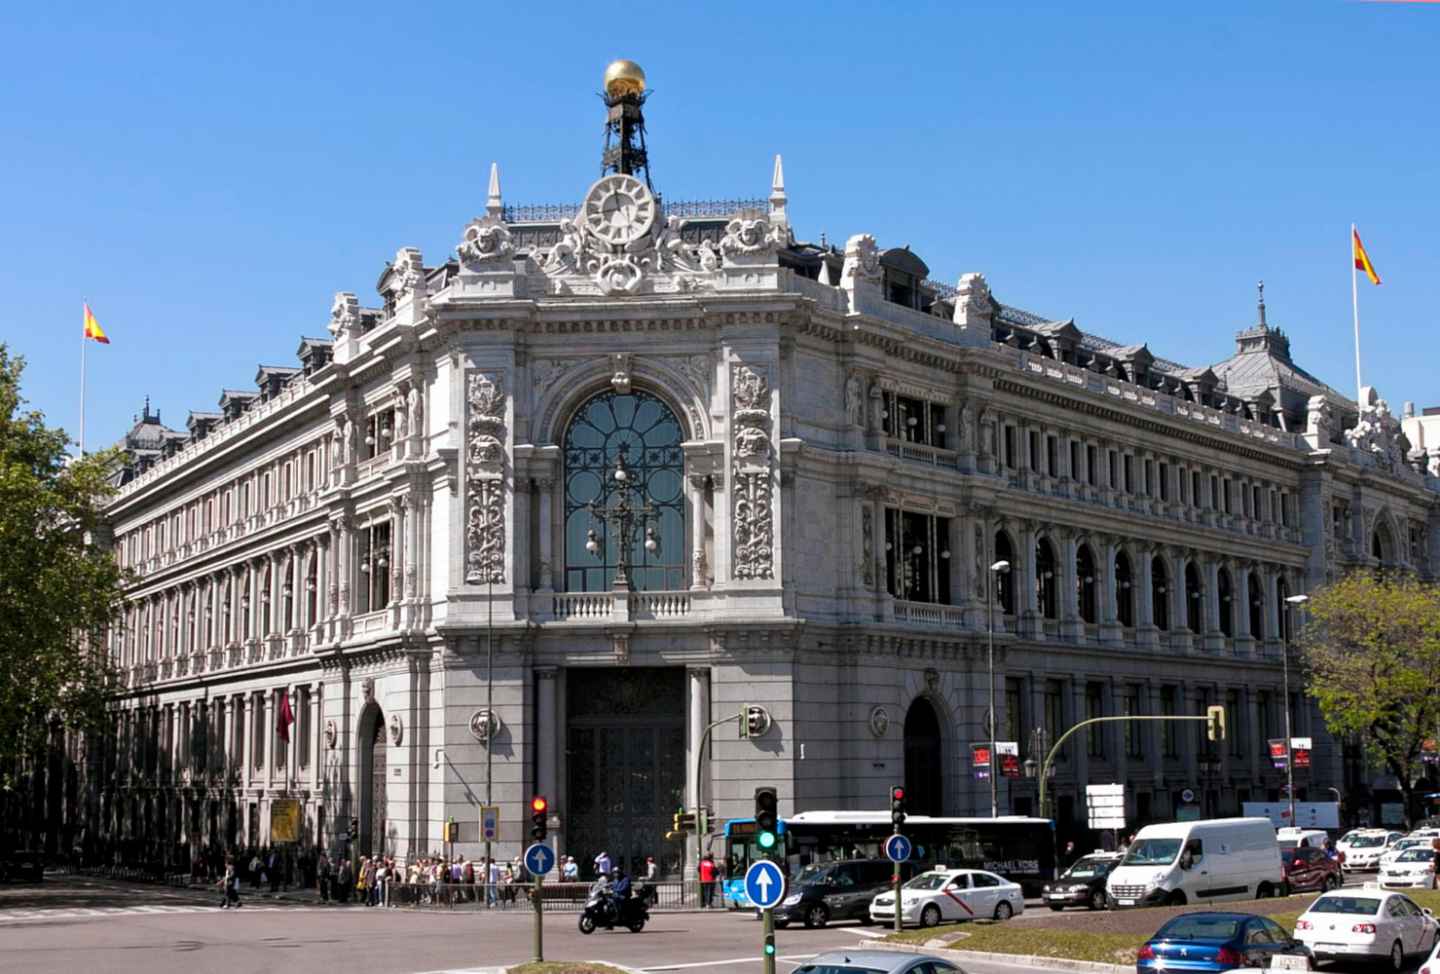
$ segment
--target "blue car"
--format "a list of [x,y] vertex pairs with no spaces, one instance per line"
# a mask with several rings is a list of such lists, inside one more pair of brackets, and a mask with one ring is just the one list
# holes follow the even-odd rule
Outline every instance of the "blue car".
[[1138,951],[1136,969],[1139,974],[1163,971],[1223,972],[1241,968],[1269,968],[1272,955],[1285,954],[1307,957],[1306,967],[1311,968],[1308,949],[1269,918],[1245,913],[1215,912],[1192,912],[1173,917]]

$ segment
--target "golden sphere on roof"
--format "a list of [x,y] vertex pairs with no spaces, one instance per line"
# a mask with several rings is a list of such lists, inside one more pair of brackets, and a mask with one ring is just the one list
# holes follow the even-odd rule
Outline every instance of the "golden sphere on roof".
[[627,95],[643,93],[646,80],[644,70],[634,61],[619,58],[608,65],[604,73],[604,90],[610,96],[616,98]]

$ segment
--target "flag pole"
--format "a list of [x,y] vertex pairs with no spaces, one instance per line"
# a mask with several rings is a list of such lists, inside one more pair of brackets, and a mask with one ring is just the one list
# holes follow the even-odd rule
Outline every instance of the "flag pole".
[[[82,459],[85,453],[85,410],[86,376],[86,340],[85,329],[82,322],[81,350],[80,395],[79,444],[79,454]],[[82,309],[88,306],[88,300],[82,300]]]
[[1352,307],[1354,338],[1355,368],[1357,388],[1357,405],[1363,408],[1360,348],[1360,337],[1358,315],[1358,269],[1356,265],[1356,240],[1358,231],[1356,225],[1352,222],[1351,251],[1350,265],[1352,273]]

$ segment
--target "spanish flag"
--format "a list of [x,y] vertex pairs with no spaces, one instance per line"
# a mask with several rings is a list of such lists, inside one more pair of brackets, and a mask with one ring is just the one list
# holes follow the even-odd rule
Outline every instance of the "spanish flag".
[[1352,225],[1352,244],[1354,265],[1355,269],[1364,271],[1373,285],[1379,285],[1383,282],[1375,270],[1356,230]]
[[109,344],[109,340],[99,325],[88,304],[83,303],[83,338],[92,339],[100,343]]

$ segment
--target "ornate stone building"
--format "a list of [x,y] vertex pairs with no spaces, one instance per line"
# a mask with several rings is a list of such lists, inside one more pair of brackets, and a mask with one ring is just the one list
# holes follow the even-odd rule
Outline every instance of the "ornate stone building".
[[[1114,724],[1068,744],[1055,783],[1062,832],[1083,827],[1083,784],[1124,780],[1135,821],[1236,811],[1241,800],[1276,798],[1284,777],[1270,768],[1264,742],[1281,734],[1285,599],[1353,566],[1403,566],[1434,578],[1440,546],[1437,482],[1373,393],[1359,407],[1295,365],[1286,336],[1264,320],[1239,332],[1235,356],[1209,368],[1184,366],[1000,300],[977,272],[940,285],[918,255],[857,232],[842,248],[796,240],[778,156],[767,200],[690,204],[662,200],[633,153],[643,90],[609,97],[614,148],[578,207],[506,207],[493,168],[483,215],[458,228],[456,255],[430,264],[406,247],[380,273],[376,306],[337,293],[326,338],[301,340],[297,366],[260,368],[254,389],[232,391],[173,431],[147,410],[127,441],[134,461],[110,510],[116,554],[138,577],[111,650],[126,679],[111,740],[91,746],[82,809],[95,834],[158,844],[265,842],[276,797],[303,801],[307,840],[333,845],[357,817],[356,851],[428,852],[453,816],[463,851],[479,851],[478,809],[490,795],[501,808],[500,853],[517,852],[528,795],[548,795],[561,851],[680,861],[686,850],[662,838],[675,807],[703,801],[721,818],[748,815],[755,784],[777,784],[782,810],[882,807],[890,783],[906,782],[916,811],[989,814],[989,787],[970,773],[970,745],[985,738],[988,621],[993,619],[1000,735],[1030,753],[1038,727],[1053,733],[1093,714],[1200,714],[1212,702],[1228,708],[1229,741],[1209,746],[1198,724]],[[1292,686],[1297,733],[1315,736],[1313,768],[1297,776],[1301,794],[1364,802],[1372,784]],[[723,724],[698,755],[704,729],[750,702],[768,707],[775,726],[752,740]],[[1034,813],[1035,784],[1003,782],[1002,807]]]

